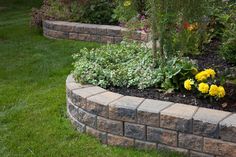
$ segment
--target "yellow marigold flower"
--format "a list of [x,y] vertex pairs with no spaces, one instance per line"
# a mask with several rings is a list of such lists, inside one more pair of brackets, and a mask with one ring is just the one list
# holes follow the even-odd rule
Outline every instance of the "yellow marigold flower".
[[194,81],[191,79],[187,79],[184,83],[184,88],[187,90],[191,90],[192,88],[192,86],[190,86],[194,84]]
[[226,93],[224,87],[220,86],[218,88],[218,92],[217,96],[220,98],[223,98],[224,97]]
[[131,5],[131,0],[127,0],[124,2],[124,6],[127,7]]
[[207,79],[207,73],[204,71],[199,72],[196,76],[195,74],[195,79],[200,82],[201,81],[203,81]]
[[216,72],[212,69],[206,69],[205,72],[206,72],[208,77],[212,76],[210,77],[214,78],[216,74]]
[[206,83],[200,83],[198,87],[198,90],[202,93],[208,93],[209,89],[209,85]]
[[218,92],[218,88],[219,89],[217,85],[211,85],[209,91],[209,95],[213,96],[217,96]]

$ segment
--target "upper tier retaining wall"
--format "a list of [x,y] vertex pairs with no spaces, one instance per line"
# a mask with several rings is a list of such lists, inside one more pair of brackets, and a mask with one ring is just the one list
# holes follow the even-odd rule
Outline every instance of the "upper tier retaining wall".
[[102,143],[110,145],[129,147],[134,147],[142,149],[167,149],[181,152],[191,157],[236,157],[236,114],[222,111],[182,104],[127,96],[111,92],[99,87],[90,85],[83,85],[76,83],[71,75],[66,79],[67,103],[67,112],[70,119],[79,132],[85,132],[98,138]]
[[91,41],[103,43],[119,43],[124,39],[122,38],[127,37],[133,40],[147,42],[150,38],[148,34],[140,31],[134,32],[131,33],[127,31],[127,29],[117,26],[105,25],[87,24],[71,22],[57,21],[50,21],[46,20],[44,21],[43,22],[43,30],[44,36],[51,38],[62,39],[68,39],[84,41]]

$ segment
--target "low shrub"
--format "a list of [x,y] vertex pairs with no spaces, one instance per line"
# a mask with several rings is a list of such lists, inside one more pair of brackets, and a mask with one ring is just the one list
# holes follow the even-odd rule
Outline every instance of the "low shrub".
[[220,46],[220,51],[223,57],[230,62],[236,64],[236,36],[235,38],[236,32],[236,24],[233,24],[232,29],[228,29],[224,31],[223,37],[223,41],[221,47]]
[[32,11],[32,16],[31,25],[34,26],[41,27],[42,25],[42,20],[58,20],[76,22],[90,23],[97,24],[116,24],[117,22],[116,20],[112,18],[113,11],[115,8],[115,3],[111,0],[107,1],[107,0],[57,0],[44,0],[43,4],[40,9],[33,8]]
[[116,0],[116,8],[114,9],[114,13],[112,17],[117,20],[121,23],[126,23],[130,20],[138,15],[142,16],[146,14],[148,6],[146,1],[142,0]]
[[220,47],[220,54],[227,60],[232,63],[236,64],[236,13],[236,2],[234,1],[211,1],[211,7],[209,8],[210,12],[209,16],[210,18],[207,31],[209,40],[216,38],[220,39],[222,41],[222,45]]
[[80,18],[79,20],[80,22],[98,24],[116,24],[117,22],[118,21],[112,18],[113,11],[115,8],[115,3],[111,0],[89,0],[91,1],[87,1],[84,5],[80,5],[79,8],[79,12]]
[[220,51],[223,57],[230,62],[236,64],[236,3],[234,2],[233,4],[229,3],[225,9],[226,11],[221,15],[221,19],[222,23],[224,23],[225,28],[223,32],[222,39],[222,44],[220,48]]
[[78,54],[73,55],[75,62],[73,63],[74,67],[73,74],[79,83],[87,83],[100,86],[105,88],[110,86],[125,87],[136,87],[140,89],[151,87],[156,87],[171,91],[171,90],[178,89],[182,86],[184,80],[189,77],[193,75],[193,72],[196,66],[187,58],[174,58],[170,59],[166,62],[159,60],[156,68],[153,68],[152,55],[151,50],[139,44],[134,42],[130,43],[126,42],[122,42],[121,44],[117,45],[105,45],[97,49],[89,50],[85,48],[81,50]]

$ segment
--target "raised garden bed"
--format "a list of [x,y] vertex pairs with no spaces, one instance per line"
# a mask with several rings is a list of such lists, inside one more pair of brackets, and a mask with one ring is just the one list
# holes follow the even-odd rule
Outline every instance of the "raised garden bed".
[[[92,41],[106,43],[118,43],[122,41],[124,36],[127,35],[127,30],[121,27],[117,26],[102,25],[86,24],[70,22],[58,21],[49,21],[47,20],[43,22],[43,30],[46,37],[61,39],[70,39],[86,41]],[[197,98],[195,93],[191,93],[186,91],[179,92],[177,93],[173,92],[168,94],[160,92],[155,88],[150,88],[143,90],[139,90],[135,88],[121,88],[113,87],[107,88],[111,91],[126,95],[143,97],[147,98],[163,100],[172,101],[178,103],[184,103],[193,105],[234,112],[236,111],[236,85],[234,84],[228,83],[225,87],[227,93],[225,97],[217,101],[207,99]],[[195,60],[200,70],[211,68],[215,69],[220,76],[225,76],[228,74],[235,75],[236,69],[234,65],[229,63],[222,58],[218,53],[218,47],[220,44],[218,40],[214,40],[210,44],[206,45],[203,50],[204,52],[199,55],[190,56],[190,60],[191,59]],[[150,35],[146,33],[142,32],[136,32],[129,36],[134,40],[141,41],[149,42]]]
[[110,145],[129,147],[134,147],[142,149],[167,149],[182,152],[188,156],[207,157],[221,156],[224,157],[235,157],[236,151],[236,115],[235,113],[216,110],[166,101],[155,100],[138,97],[127,96],[109,91],[99,87],[90,85],[83,85],[76,83],[71,74],[66,80],[67,100],[67,111],[70,119],[79,132],[85,132],[98,138],[102,143]]

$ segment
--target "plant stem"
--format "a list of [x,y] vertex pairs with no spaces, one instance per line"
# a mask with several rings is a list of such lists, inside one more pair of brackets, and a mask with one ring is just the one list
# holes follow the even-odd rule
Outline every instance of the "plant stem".
[[[160,40],[160,57],[163,59],[165,59],[164,54],[164,34],[163,23],[161,20],[160,27],[160,38],[159,36]],[[164,11],[164,0],[160,0],[160,14],[162,15]]]
[[152,8],[151,12],[152,20],[152,47],[153,63],[153,67],[156,67],[157,59],[157,42],[156,44],[157,38],[157,25],[156,20],[157,22],[157,16],[156,12],[157,12],[156,4],[156,0],[152,0]]

